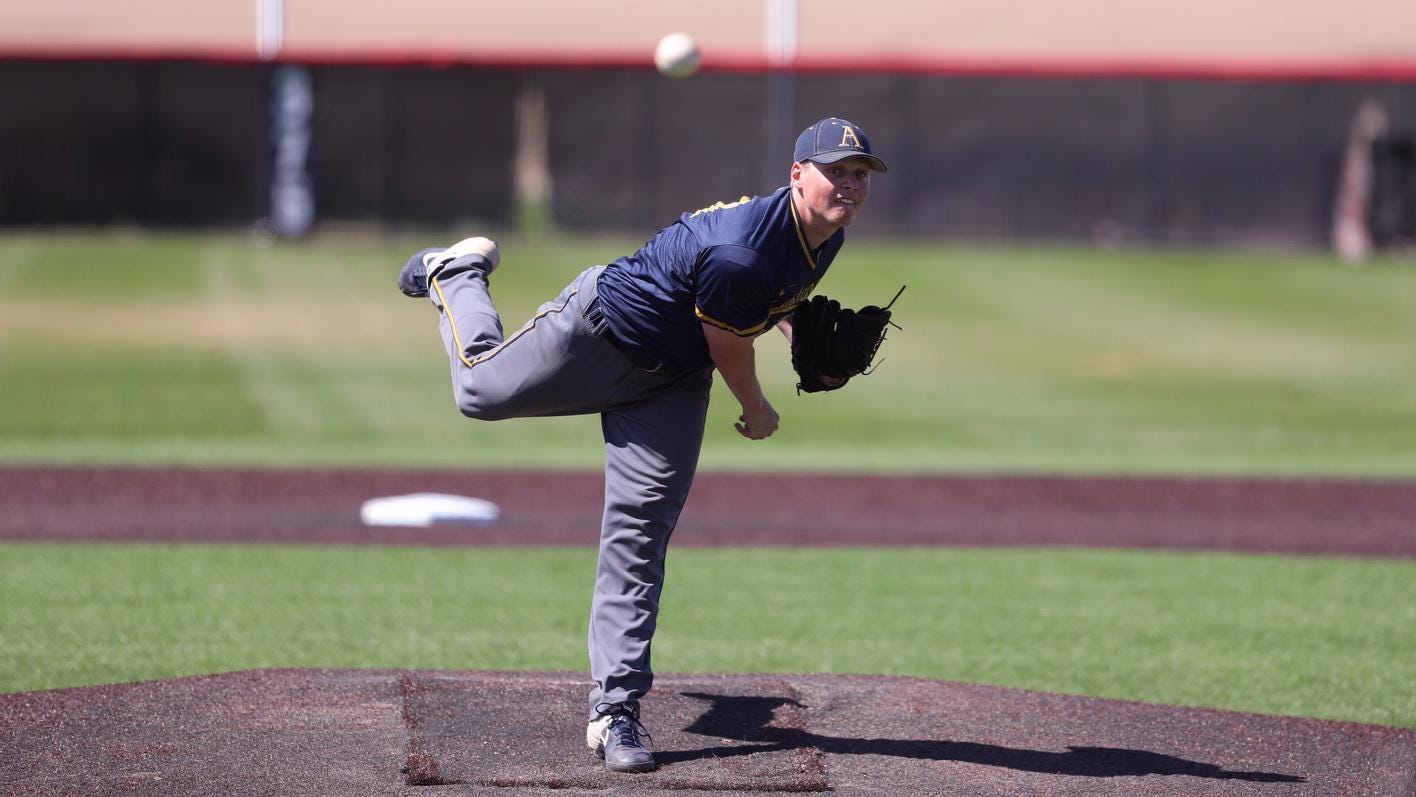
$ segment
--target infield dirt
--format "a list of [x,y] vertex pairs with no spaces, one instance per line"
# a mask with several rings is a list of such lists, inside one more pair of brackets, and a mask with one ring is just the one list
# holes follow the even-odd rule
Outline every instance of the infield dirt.
[[[674,537],[674,546],[781,545],[1052,545],[1221,550],[1398,557],[1416,557],[1416,481],[1119,477],[754,475],[707,473],[699,475]],[[604,477],[581,472],[295,470],[0,466],[0,539],[205,542],[480,545],[593,545],[598,541]],[[503,519],[489,527],[378,528],[361,525],[358,508],[368,498],[418,492],[472,495],[498,503]]]

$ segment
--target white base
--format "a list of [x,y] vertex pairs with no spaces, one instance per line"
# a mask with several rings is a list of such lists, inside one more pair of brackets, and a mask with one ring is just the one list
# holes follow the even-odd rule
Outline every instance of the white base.
[[484,499],[435,493],[420,493],[407,495],[383,497],[365,501],[361,508],[361,520],[366,525],[427,527],[436,524],[466,524],[481,525],[494,523],[500,517],[500,509],[493,503]]

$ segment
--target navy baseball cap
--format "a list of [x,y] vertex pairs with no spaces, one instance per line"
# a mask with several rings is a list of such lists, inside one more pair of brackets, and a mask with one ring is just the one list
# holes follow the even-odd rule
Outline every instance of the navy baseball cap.
[[812,161],[823,164],[829,164],[846,158],[859,156],[867,160],[874,171],[887,172],[886,164],[872,153],[868,138],[863,130],[852,122],[838,118],[830,117],[819,121],[805,129],[797,139],[794,152],[794,162]]

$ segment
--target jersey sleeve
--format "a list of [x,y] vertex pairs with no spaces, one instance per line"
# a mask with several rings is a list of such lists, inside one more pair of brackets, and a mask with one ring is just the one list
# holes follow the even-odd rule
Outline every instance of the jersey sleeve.
[[761,261],[757,252],[747,247],[719,245],[706,250],[698,267],[697,292],[695,298],[695,314],[701,321],[744,337],[755,336],[767,328],[774,297],[771,271]]

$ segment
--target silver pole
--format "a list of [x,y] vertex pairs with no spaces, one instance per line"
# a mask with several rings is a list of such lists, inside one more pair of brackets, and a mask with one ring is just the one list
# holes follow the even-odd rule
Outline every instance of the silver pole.
[[278,56],[283,47],[284,0],[256,0],[256,45],[258,56],[263,60],[271,60]]
[[772,71],[767,79],[766,104],[764,115],[766,145],[763,149],[766,159],[766,174],[769,179],[768,186],[782,184],[791,156],[792,137],[796,131],[795,75],[793,69],[797,53],[799,26],[799,0],[764,0],[764,50],[767,62]]

